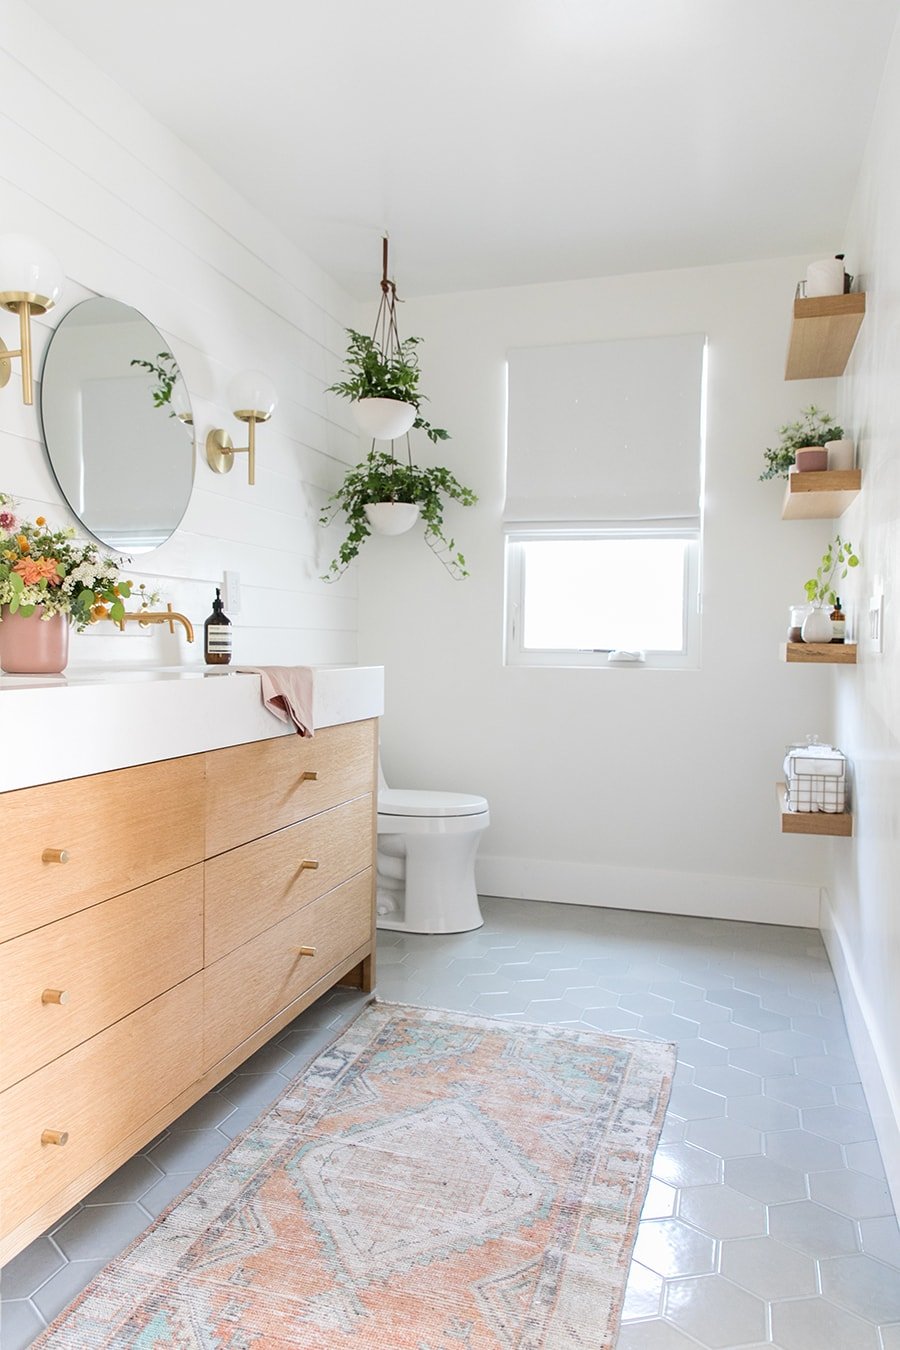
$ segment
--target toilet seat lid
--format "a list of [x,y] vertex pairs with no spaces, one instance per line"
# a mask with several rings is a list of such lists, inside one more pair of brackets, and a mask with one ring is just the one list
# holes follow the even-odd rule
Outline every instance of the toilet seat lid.
[[484,797],[472,794],[406,789],[382,789],[378,795],[378,813],[383,815],[435,817],[476,815],[487,811],[488,803]]

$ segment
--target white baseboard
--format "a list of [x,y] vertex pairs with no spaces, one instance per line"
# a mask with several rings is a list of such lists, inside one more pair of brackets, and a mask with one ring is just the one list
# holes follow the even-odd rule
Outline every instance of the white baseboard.
[[479,855],[476,861],[476,884],[481,895],[538,900],[600,907],[730,919],[806,927],[819,927],[819,887],[764,879],[605,866],[567,862]]
[[849,1037],[874,1125],[895,1209],[900,1215],[900,1085],[888,1083],[881,1066],[890,1065],[895,1057],[885,1044],[850,945],[832,906],[827,891],[822,890],[822,934],[835,976],[844,1012]]

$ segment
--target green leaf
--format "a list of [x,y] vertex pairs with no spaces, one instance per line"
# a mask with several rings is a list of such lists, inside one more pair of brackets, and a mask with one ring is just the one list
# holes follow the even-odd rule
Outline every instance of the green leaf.
[[120,599],[116,599],[112,604],[110,610],[110,617],[114,622],[119,622],[124,618],[125,612],[124,605]]

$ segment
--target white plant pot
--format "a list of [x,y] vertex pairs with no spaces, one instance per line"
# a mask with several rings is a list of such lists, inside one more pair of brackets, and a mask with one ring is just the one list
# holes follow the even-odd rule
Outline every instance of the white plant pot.
[[801,627],[801,635],[804,643],[830,643],[833,635],[832,624],[829,609],[822,605],[815,605],[805,617]]
[[825,447],[828,454],[828,470],[848,470],[854,468],[854,443],[852,439],[846,438],[826,442]]
[[386,398],[368,398],[355,401],[351,405],[354,419],[361,430],[375,439],[392,440],[405,435],[411,428],[418,413],[414,404]]
[[385,535],[398,535],[407,531],[416,523],[419,515],[419,505],[414,503],[385,502],[381,503],[368,503],[364,505],[365,514],[373,531]]

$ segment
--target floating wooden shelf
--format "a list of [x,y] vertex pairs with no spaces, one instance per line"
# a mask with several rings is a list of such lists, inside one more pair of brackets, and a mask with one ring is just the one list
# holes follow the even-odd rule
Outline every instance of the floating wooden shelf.
[[865,293],[851,293],[840,295],[795,299],[792,326],[785,373],[786,380],[842,376],[865,313]]
[[804,473],[796,472],[788,475],[782,510],[782,519],[834,519],[843,514],[861,490],[861,469],[831,470]]
[[852,814],[848,812],[837,813],[817,812],[791,812],[786,809],[787,789],[782,781],[776,784],[779,809],[781,814],[781,833],[847,837],[852,836]]
[[781,657],[789,663],[855,665],[857,661],[857,645],[849,643],[816,643],[790,642],[781,645]]

